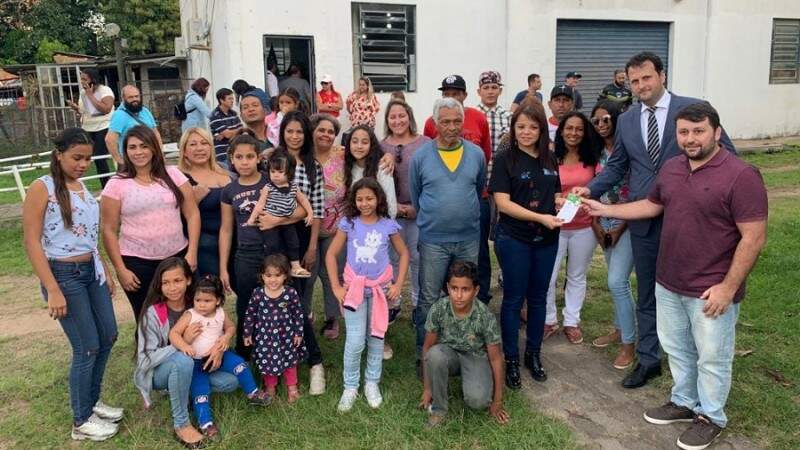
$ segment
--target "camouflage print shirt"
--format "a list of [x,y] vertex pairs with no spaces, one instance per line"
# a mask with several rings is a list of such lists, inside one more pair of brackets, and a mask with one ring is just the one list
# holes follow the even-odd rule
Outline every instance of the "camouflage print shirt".
[[453,311],[449,297],[445,297],[437,301],[430,309],[425,326],[426,331],[436,333],[438,337],[438,343],[447,345],[456,351],[468,353],[475,355],[486,355],[486,345],[498,344],[502,341],[500,331],[497,321],[491,311],[482,302],[474,301],[471,312],[465,318],[458,318]]

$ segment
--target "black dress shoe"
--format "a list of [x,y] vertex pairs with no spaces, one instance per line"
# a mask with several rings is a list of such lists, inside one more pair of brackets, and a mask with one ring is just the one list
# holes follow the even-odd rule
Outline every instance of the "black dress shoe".
[[506,365],[505,382],[507,387],[513,390],[517,390],[521,388],[521,382],[519,368],[519,361],[515,359],[513,360],[506,360]]
[[646,385],[649,380],[662,374],[660,365],[649,367],[645,367],[638,362],[633,370],[633,371],[628,374],[622,382],[622,386],[625,388],[632,389],[641,387]]
[[545,371],[542,365],[540,357],[540,353],[526,352],[524,356],[524,361],[525,367],[529,369],[531,375],[534,380],[539,382],[543,382],[547,380],[547,376]]

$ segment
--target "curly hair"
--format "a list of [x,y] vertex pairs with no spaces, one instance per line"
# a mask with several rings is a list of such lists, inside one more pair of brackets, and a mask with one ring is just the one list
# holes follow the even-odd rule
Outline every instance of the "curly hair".
[[358,191],[362,189],[369,189],[373,191],[377,200],[376,214],[380,217],[389,218],[388,204],[385,193],[376,179],[369,177],[365,177],[353,184],[346,197],[344,207],[344,216],[351,222],[361,214],[356,204],[356,196]]

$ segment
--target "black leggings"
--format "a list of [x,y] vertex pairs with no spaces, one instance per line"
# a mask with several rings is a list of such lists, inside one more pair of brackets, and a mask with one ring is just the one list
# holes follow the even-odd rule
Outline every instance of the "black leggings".
[[[154,274],[157,267],[163,260],[151,260],[133,256],[122,255],[123,262],[126,268],[134,273],[140,282],[139,288],[134,291],[124,291],[132,307],[137,325],[139,320],[142,308],[152,283]],[[186,250],[185,249],[172,256],[184,257]]]

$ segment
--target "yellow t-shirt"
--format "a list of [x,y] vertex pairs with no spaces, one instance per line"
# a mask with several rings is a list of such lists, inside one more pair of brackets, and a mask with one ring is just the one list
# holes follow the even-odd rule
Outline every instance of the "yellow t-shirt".
[[448,149],[438,148],[438,153],[445,165],[451,172],[455,172],[459,164],[462,157],[464,148],[461,142],[458,147],[452,149]]

